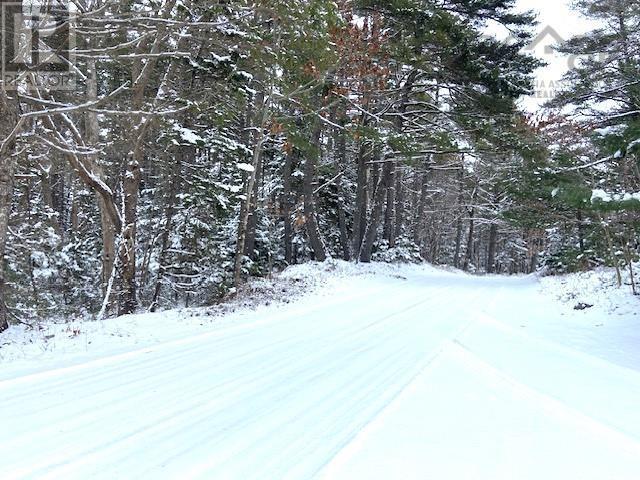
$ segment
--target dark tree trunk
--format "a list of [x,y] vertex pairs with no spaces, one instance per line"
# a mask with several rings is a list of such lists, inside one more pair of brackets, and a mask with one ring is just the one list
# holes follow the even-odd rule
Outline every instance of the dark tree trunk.
[[463,195],[464,191],[463,178],[464,172],[462,164],[457,172],[458,188],[457,206],[458,212],[456,223],[456,236],[454,257],[453,262],[455,268],[460,268],[460,258],[463,230],[463,216],[464,212],[463,203]]
[[[252,183],[252,189],[247,201],[242,203],[241,212],[241,218],[247,215],[247,222],[244,235],[245,235],[244,244],[242,251],[243,255],[255,259],[255,244],[257,225],[257,209],[260,179],[261,181],[263,156],[262,149],[260,149],[259,156],[252,158],[252,166],[256,170],[252,173],[255,177]],[[248,148],[252,148],[250,130],[249,125],[257,126],[261,125],[264,112],[262,108],[256,108],[253,101],[257,102],[256,105],[261,105],[264,100],[264,95],[258,94],[254,100],[248,102],[244,117],[242,120],[242,141]]]
[[383,238],[387,240],[389,246],[392,246],[394,234],[395,195],[396,191],[395,184],[396,168],[394,163],[391,168],[389,183],[389,187],[387,189],[383,233]]
[[460,257],[463,229],[462,215],[460,214],[456,222],[456,236],[454,256],[453,263],[455,268],[460,268]]
[[159,266],[151,304],[149,310],[153,313],[157,308],[162,287],[162,283],[167,271],[167,255],[169,247],[173,218],[175,214],[176,200],[180,185],[182,157],[185,153],[183,149],[189,148],[183,147],[176,154],[175,160],[169,181],[170,181],[165,208],[165,213],[164,226],[160,240],[161,248],[158,259]]
[[405,189],[403,183],[402,170],[396,170],[396,187],[395,216],[394,214],[395,223],[393,233],[390,242],[390,247],[395,247],[397,240],[402,234],[404,220],[405,196]]
[[286,155],[285,162],[283,168],[283,190],[281,202],[282,207],[282,216],[284,224],[284,236],[285,258],[286,263],[290,265],[293,261],[292,243],[293,239],[293,228],[291,219],[292,193],[291,191],[292,187],[291,176],[293,168],[294,156],[293,150]]
[[8,224],[9,216],[13,194],[14,176],[14,170],[12,154],[12,150],[0,156],[0,333],[8,328],[8,310],[6,302],[5,258],[5,253],[8,230]]
[[124,214],[122,232],[122,241],[119,254],[120,255],[121,281],[118,310],[118,314],[122,315],[134,313],[137,305],[136,270],[136,238],[138,193],[140,182],[140,165],[136,154],[127,164],[123,184],[123,191],[124,195],[123,204]]
[[101,195],[96,194],[100,215],[102,239],[102,267],[101,274],[103,295],[106,294],[113,270],[116,256],[116,234],[117,236],[116,226],[109,214],[105,199]]
[[579,247],[581,252],[584,253],[585,249],[585,224],[584,226],[582,211],[578,210],[576,215],[576,219],[578,223],[578,227]]
[[[395,246],[396,238],[400,235],[402,230],[404,201],[402,189],[401,174],[394,162],[390,175],[391,186],[388,191],[387,202],[387,210],[385,218],[385,237],[388,241],[390,247]],[[398,134],[402,134],[404,127],[404,117],[413,87],[418,76],[418,71],[414,70],[409,73],[402,89],[402,93],[395,121],[395,129]]]
[[[107,294],[115,263],[116,255],[116,237],[119,231],[109,211],[108,199],[96,192],[96,197],[100,215],[102,242],[102,262],[101,279],[103,296]],[[100,129],[98,116],[96,112],[87,111],[84,118],[85,134],[87,140],[92,147],[97,148],[100,140]],[[86,91],[89,101],[95,101],[98,97],[98,76],[95,59],[87,59],[87,72]],[[96,158],[91,158],[92,169],[100,180],[107,184],[103,170]],[[95,39],[88,38],[87,48],[95,48]],[[110,297],[107,301],[107,312],[111,309],[113,305]]]
[[496,252],[498,232],[498,228],[496,224],[491,224],[489,232],[489,240],[487,262],[487,272],[493,274],[496,270]]
[[308,236],[315,260],[322,262],[327,258],[325,247],[319,229],[316,212],[314,187],[316,183],[316,171],[321,149],[320,140],[322,124],[319,120],[315,120],[313,127],[311,142],[314,151],[308,153],[305,158],[303,186],[304,204],[305,223]]
[[368,198],[367,192],[368,170],[368,166],[366,160],[366,144],[362,143],[359,148],[357,162],[357,174],[356,197],[356,202],[354,215],[353,238],[353,251],[356,255],[360,250],[364,236],[364,232],[366,227],[366,222]]
[[371,215],[367,226],[359,257],[360,261],[367,263],[371,261],[373,246],[377,235],[377,231],[379,226],[383,211],[385,198],[387,191],[391,184],[392,166],[392,162],[387,160],[384,164],[375,190]]
[[463,271],[468,271],[471,261],[473,257],[473,252],[474,230],[475,224],[474,220],[475,214],[475,209],[473,206],[470,211],[469,218],[469,227],[467,245],[463,267]]
[[0,123],[0,175],[0,333],[9,327],[9,313],[7,305],[7,291],[5,275],[5,258],[9,219],[13,195],[15,168],[14,152],[15,148],[15,137],[17,133],[18,126],[17,109],[6,93],[4,85],[0,85],[0,115],[3,119]]
[[[77,187],[75,181],[71,181],[71,185],[69,213],[70,220],[69,221],[69,226],[71,235],[73,235],[78,231],[80,223],[79,219],[80,215],[80,208],[79,203],[77,197]],[[65,237],[62,234],[61,237]]]
[[413,237],[414,243],[422,249],[424,234],[425,214],[427,199],[428,180],[429,174],[428,170],[418,176],[420,177],[419,185],[419,193],[420,191],[414,222],[414,235]]
[[245,185],[245,200],[242,202],[238,226],[236,249],[234,263],[234,284],[237,288],[242,280],[242,268],[247,236],[247,232],[251,210],[252,198],[263,148],[266,139],[265,132],[266,125],[269,117],[269,108],[265,103],[265,95],[262,93],[256,97],[256,105],[259,106],[258,110],[254,140],[253,151],[251,162],[251,170],[248,175]]
[[[134,112],[130,140],[131,152],[126,165],[122,181],[123,189],[123,204],[122,239],[119,254],[121,272],[120,281],[120,294],[118,304],[119,315],[130,314],[134,312],[137,306],[136,252],[137,218],[137,210],[143,163],[145,159],[144,150],[144,142],[153,122],[150,118]],[[147,92],[147,88],[151,80],[153,71],[159,59],[155,55],[159,52],[167,26],[161,23],[149,48],[150,57],[143,61],[136,58],[131,68],[132,85],[130,106],[133,111],[138,111],[142,110]],[[166,85],[165,81],[172,81],[180,63],[175,59],[171,59],[167,67],[163,82],[156,92],[152,108],[158,107],[156,102],[161,97],[160,93]],[[169,0],[163,4],[158,15],[165,19],[169,19],[177,0]],[[182,47],[186,37],[182,37],[178,42],[178,48]]]
[[340,235],[340,243],[342,250],[342,256],[343,260],[347,261],[351,261],[351,254],[350,245],[347,226],[344,204],[344,197],[340,196],[338,202],[338,223]]
[[43,159],[41,163],[42,167],[39,173],[40,179],[40,185],[42,193],[42,198],[45,205],[53,212],[58,213],[47,219],[47,223],[51,226],[64,242],[65,229],[62,226],[66,217],[66,213],[70,210],[69,216],[72,220],[72,215],[74,202],[72,186],[67,208],[57,209],[51,185],[51,180],[53,167],[50,159]]
[[[257,164],[253,165],[255,168],[255,179],[251,196],[251,201],[247,204],[248,212],[248,219],[246,229],[246,237],[243,251],[244,255],[252,259],[256,260],[255,248],[258,220],[258,213],[259,187],[262,179],[263,171],[263,153],[261,152],[257,159]],[[242,121],[246,125],[260,125],[262,112],[260,109],[256,109],[255,115],[253,102],[248,102],[246,113],[246,118]],[[249,129],[245,128],[245,132],[243,132],[243,140],[247,145],[249,142],[248,138]],[[262,96],[258,94],[258,100],[262,102]]]
[[373,147],[374,151],[372,156],[372,160],[370,170],[370,187],[373,191],[379,182],[380,174],[380,157],[379,150],[380,146],[378,144],[374,144]]
[[261,155],[258,161],[256,172],[256,179],[254,183],[249,210],[249,217],[247,227],[247,233],[244,251],[245,255],[255,260],[256,256],[255,251],[255,246],[257,230],[258,218],[257,210],[258,210],[259,189],[259,185],[261,182],[263,170],[263,156]]
[[483,242],[484,232],[481,227],[479,234],[474,242],[473,254],[474,253],[473,265],[477,267],[483,264],[481,257],[482,249],[481,247]]
[[337,129],[336,133],[338,137],[335,143],[337,150],[338,166],[342,174],[337,181],[337,188],[338,202],[337,207],[338,223],[340,235],[340,243],[342,251],[342,256],[345,261],[351,261],[351,251],[347,223],[345,204],[344,174],[347,164],[346,137],[345,124],[346,126],[346,118],[343,112],[340,121],[341,129]]

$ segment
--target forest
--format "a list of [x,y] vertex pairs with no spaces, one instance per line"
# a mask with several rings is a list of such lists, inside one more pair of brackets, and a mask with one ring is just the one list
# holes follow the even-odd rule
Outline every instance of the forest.
[[[62,2],[11,2],[24,14],[37,7],[39,63],[57,65],[48,73],[64,71],[68,85],[55,84],[19,62],[15,78],[3,73],[0,92],[0,332],[12,324],[47,318],[83,315],[98,318],[184,306],[212,305],[234,295],[250,277],[266,277],[293,264],[337,258],[355,262],[428,262],[479,274],[567,273],[605,265],[616,269],[618,281],[636,287],[633,266],[640,256],[640,3],[636,0],[577,0],[575,8],[599,26],[560,45],[559,52],[580,59],[564,78],[562,90],[539,115],[524,111],[518,101],[533,91],[535,71],[545,65],[522,49],[532,40],[535,13],[518,13],[512,0],[75,0]],[[507,31],[508,41],[486,32]]]

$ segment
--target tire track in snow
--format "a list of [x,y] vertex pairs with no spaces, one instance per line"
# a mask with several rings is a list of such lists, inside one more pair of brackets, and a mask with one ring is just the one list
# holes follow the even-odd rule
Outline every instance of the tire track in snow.
[[468,368],[472,368],[483,374],[491,376],[509,385],[512,390],[522,398],[533,401],[551,414],[561,419],[569,419],[591,432],[594,436],[606,439],[607,441],[636,451],[640,458],[640,441],[624,432],[605,423],[571,406],[552,396],[521,382],[501,369],[497,368],[477,354],[455,339],[451,350]]
[[[26,383],[51,378],[60,377],[60,384],[65,384],[64,374],[86,371],[83,378],[94,378],[92,368],[104,366],[146,354],[168,349],[172,349],[177,346],[187,346],[193,343],[198,343],[206,339],[224,336],[228,338],[237,333],[241,335],[254,330],[258,328],[284,322],[298,316],[310,313],[317,309],[317,304],[306,305],[309,299],[302,298],[303,307],[289,308],[285,310],[279,309],[283,305],[275,305],[275,312],[269,311],[266,318],[236,325],[225,326],[221,328],[215,328],[215,323],[211,323],[213,331],[193,335],[152,345],[113,355],[108,355],[69,365],[35,372],[29,372],[21,375],[0,380],[0,389],[7,386]],[[328,299],[321,297],[324,302],[322,307],[336,307],[369,297],[373,294],[385,291],[387,287],[379,287],[361,293],[344,296],[340,295],[334,299]],[[141,358],[141,363],[147,361]]]
[[[469,332],[467,337],[459,340],[460,345],[506,375],[528,385],[563,404],[618,431],[635,438],[640,442],[640,376],[640,372],[627,368],[600,358],[521,331],[485,315],[480,315],[479,320]],[[508,356],[491,347],[500,340],[513,346]],[[540,357],[535,363],[525,361],[533,356]]]
[[[430,301],[433,301],[433,298],[428,298],[428,299],[420,301],[418,305],[421,305]],[[364,330],[365,330],[372,327],[377,322],[372,322],[366,326]],[[391,318],[398,315],[398,313],[396,313],[392,315],[388,318]],[[208,391],[204,393],[212,393]],[[346,359],[342,359],[343,362]],[[385,321],[383,320],[385,319],[381,320],[379,321]]]

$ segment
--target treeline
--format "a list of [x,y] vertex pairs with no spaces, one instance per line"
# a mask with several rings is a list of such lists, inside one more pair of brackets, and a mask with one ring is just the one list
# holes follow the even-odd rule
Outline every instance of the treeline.
[[[4,256],[0,278],[0,331],[10,322],[45,316],[85,313],[102,316],[171,306],[209,304],[232,292],[250,275],[264,275],[289,264],[332,257],[365,262],[373,260],[428,261],[481,272],[518,273],[536,270],[545,247],[551,214],[540,214],[555,188],[548,179],[526,186],[536,171],[550,167],[544,137],[515,106],[516,99],[530,91],[536,60],[521,54],[533,16],[514,13],[512,0],[279,1],[141,1],[77,0],[73,21],[51,20],[59,31],[74,31],[76,45],[69,63],[77,86],[67,90],[39,87],[27,70],[17,89],[3,83],[0,92],[0,255]],[[520,40],[508,44],[482,34],[487,22],[502,24]],[[545,196],[529,197],[535,187]]]

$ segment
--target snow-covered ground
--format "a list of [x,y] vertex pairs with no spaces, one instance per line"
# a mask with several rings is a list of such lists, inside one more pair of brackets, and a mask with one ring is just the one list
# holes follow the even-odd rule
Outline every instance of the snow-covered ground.
[[[234,307],[168,312],[97,322],[75,322],[70,325],[47,324],[34,332],[18,326],[0,335],[0,478],[105,479],[141,478],[266,479],[519,479],[638,480],[640,468],[640,302],[626,291],[601,286],[612,277],[608,271],[559,278],[469,276],[422,266],[355,265],[335,262],[290,269],[272,287],[256,286],[261,302],[236,301]],[[575,311],[579,303],[594,306]]]

